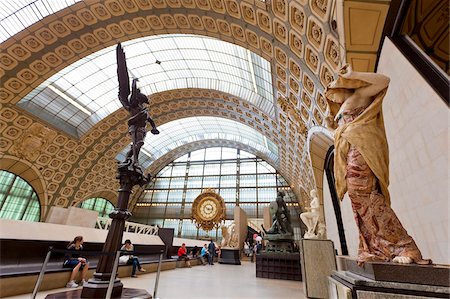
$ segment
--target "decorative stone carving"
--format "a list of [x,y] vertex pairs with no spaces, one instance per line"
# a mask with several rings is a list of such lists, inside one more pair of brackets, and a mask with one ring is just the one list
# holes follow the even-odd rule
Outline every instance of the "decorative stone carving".
[[30,161],[33,161],[38,158],[41,153],[57,134],[57,133],[50,129],[38,123],[34,123],[30,128],[23,133],[14,143],[12,149],[11,147],[11,152],[15,155],[20,158],[24,158]]
[[221,244],[222,248],[238,248],[239,246],[239,241],[238,237],[239,237],[235,222],[234,221],[228,226],[223,226],[221,227],[222,231],[222,234],[223,238]]

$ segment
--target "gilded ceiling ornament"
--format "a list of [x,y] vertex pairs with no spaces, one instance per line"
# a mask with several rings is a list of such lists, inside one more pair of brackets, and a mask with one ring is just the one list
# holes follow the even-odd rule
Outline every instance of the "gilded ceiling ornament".
[[50,129],[38,123],[34,123],[30,128],[23,133],[21,137],[20,137],[15,141],[11,151],[13,154],[20,158],[24,158],[30,161],[34,161],[51,141],[55,137],[57,133]]
[[225,206],[223,198],[217,193],[212,189],[208,188],[203,191],[194,201],[192,207],[192,213],[191,218],[195,223],[197,227],[207,231],[218,228],[225,219]]

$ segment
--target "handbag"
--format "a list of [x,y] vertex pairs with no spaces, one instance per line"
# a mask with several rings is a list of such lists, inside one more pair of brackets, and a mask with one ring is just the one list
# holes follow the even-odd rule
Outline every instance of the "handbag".
[[119,264],[127,264],[131,257],[130,255],[122,255],[124,256],[120,256],[119,259]]

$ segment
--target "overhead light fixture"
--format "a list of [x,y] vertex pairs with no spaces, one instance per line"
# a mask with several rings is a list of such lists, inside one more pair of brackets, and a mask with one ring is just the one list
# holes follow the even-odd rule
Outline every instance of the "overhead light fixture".
[[84,107],[78,103],[73,99],[56,87],[52,85],[48,85],[47,87],[61,97],[85,113],[90,116],[92,115],[92,113]]
[[251,51],[247,49],[247,56],[249,64],[253,86],[255,93],[258,93],[257,85],[256,83],[256,79],[254,71],[253,64],[251,56]]

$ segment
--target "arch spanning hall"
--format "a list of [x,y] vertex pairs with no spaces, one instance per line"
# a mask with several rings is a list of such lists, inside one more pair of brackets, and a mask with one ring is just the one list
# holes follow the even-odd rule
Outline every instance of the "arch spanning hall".
[[[14,150],[16,143],[36,124],[48,124],[35,117],[23,113],[15,105],[41,83],[69,65],[95,52],[117,43],[152,35],[172,33],[197,34],[216,38],[242,46],[270,61],[272,68],[272,79],[278,106],[274,119],[268,119],[255,107],[247,109],[245,100],[240,102],[241,108],[234,106],[228,107],[226,102],[210,100],[215,114],[247,123],[279,144],[280,169],[294,186],[312,186],[314,181],[305,143],[305,132],[312,124],[323,124],[326,107],[321,91],[336,70],[343,55],[339,45],[343,43],[344,34],[350,36],[336,12],[335,1],[297,1],[273,0],[269,5],[263,1],[211,0],[204,1],[184,0],[157,1],[149,0],[111,0],[106,2],[80,1],[66,8],[51,6],[62,10],[36,22],[22,31],[16,34],[12,31],[1,44],[0,63],[0,103],[5,104],[0,110],[0,129],[2,133],[1,150],[12,157],[18,155]],[[45,178],[49,205],[68,206],[71,201],[85,199],[87,194],[113,186],[115,170],[109,168],[118,152],[129,142],[124,125],[126,114],[122,109],[95,124],[80,140],[58,130],[51,130],[52,146],[33,149],[38,157],[27,161],[44,169],[38,174]],[[346,42],[356,53],[346,58],[360,66],[373,66],[384,18],[389,5],[344,0],[353,13],[363,13],[365,7],[370,6],[370,12],[379,13],[381,28],[367,28],[368,35],[361,41],[355,38]],[[212,115],[206,109],[194,106],[183,112],[177,111],[177,116]],[[334,20],[338,20],[338,29],[334,32],[329,26]],[[373,43],[362,46],[369,35],[374,36]],[[95,177],[97,186],[90,183]],[[162,113],[172,111],[169,106]],[[169,121],[162,114],[163,123]],[[345,10],[343,16],[348,16],[349,11]],[[48,2],[54,0],[40,0],[37,2]],[[342,41],[337,41],[337,31]],[[361,51],[369,53],[360,56]]]
[[189,152],[212,147],[227,147],[240,149],[260,157],[269,163],[272,167],[276,168],[275,160],[274,162],[267,156],[263,153],[243,143],[238,142],[229,140],[217,139],[208,139],[204,140],[201,140],[184,144],[168,152],[151,163],[151,165],[145,170],[152,175],[156,175],[161,169],[169,163],[188,153]]
[[[140,156],[140,164],[145,168],[149,167],[151,163],[158,159],[169,152],[183,145],[202,140],[214,139],[223,140],[228,140],[244,144],[269,157],[272,162],[278,163],[278,149],[276,145],[266,137],[254,129],[246,125],[239,122],[219,117],[202,116],[191,117],[174,120],[159,126],[160,134],[158,135],[147,134],[144,144],[141,149]],[[118,160],[123,160],[130,147],[125,147],[117,157]]]
[[[169,90],[184,88],[201,88],[225,92],[246,100],[259,108],[273,118],[275,114],[271,77],[270,62],[239,46],[212,38],[199,36],[173,34],[146,37],[130,40],[122,45],[125,50],[130,77],[138,78],[141,91],[148,95]],[[73,63],[48,79],[23,98],[17,105],[22,108],[74,136],[81,136],[105,117],[122,107],[117,96],[118,86],[116,56],[116,46],[110,46]]]

